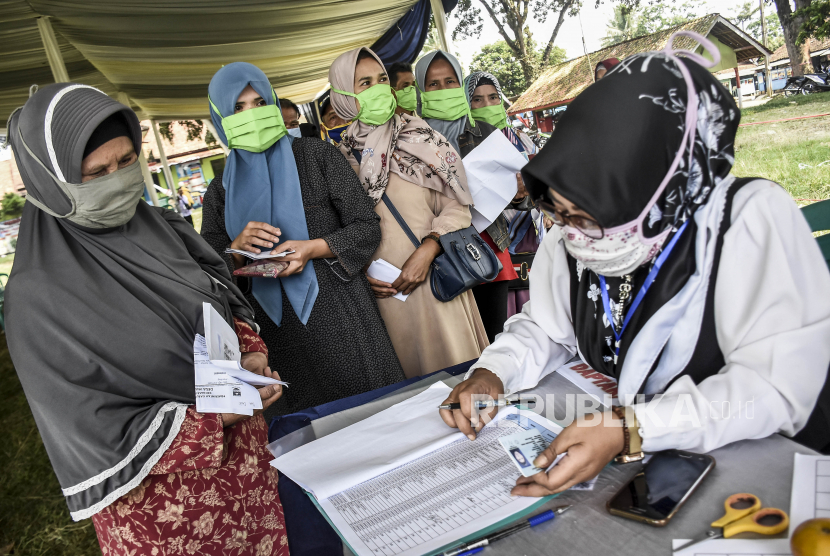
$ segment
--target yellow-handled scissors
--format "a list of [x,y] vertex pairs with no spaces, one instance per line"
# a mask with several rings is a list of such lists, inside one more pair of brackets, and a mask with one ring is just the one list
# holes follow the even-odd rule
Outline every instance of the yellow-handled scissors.
[[760,500],[757,496],[747,493],[740,493],[729,496],[724,503],[725,513],[723,517],[711,523],[711,527],[722,528],[721,534],[711,530],[706,538],[695,540],[679,547],[675,551],[681,550],[708,539],[729,538],[740,533],[751,532],[767,535],[773,535],[781,533],[787,530],[789,526],[789,517],[785,511],[775,508],[763,508]]

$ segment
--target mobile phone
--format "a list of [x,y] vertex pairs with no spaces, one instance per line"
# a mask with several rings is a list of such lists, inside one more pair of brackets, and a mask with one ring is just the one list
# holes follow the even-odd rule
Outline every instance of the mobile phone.
[[712,456],[676,450],[669,450],[654,454],[644,468],[612,498],[607,502],[607,509],[611,514],[643,522],[653,526],[662,527],[668,523],[715,465],[715,461]]

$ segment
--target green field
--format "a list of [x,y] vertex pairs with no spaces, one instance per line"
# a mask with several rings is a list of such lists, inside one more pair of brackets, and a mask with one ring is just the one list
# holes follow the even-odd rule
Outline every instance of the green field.
[[[0,336],[0,429],[5,431],[5,440],[0,446],[0,556],[13,549],[15,556],[80,556],[100,554],[92,525],[89,520],[76,524],[71,521],[58,485],[6,349],[5,336]],[[737,139],[735,174],[741,176],[760,176],[779,182],[802,204],[809,202],[801,199],[830,199],[830,164],[817,166],[830,158],[830,117],[745,127],[740,128]],[[781,119],[830,112],[830,92],[819,95],[776,99],[762,106],[745,110],[742,117],[744,123]],[[9,273],[14,256],[0,257],[0,273]],[[199,231],[201,224],[201,208],[193,212],[195,228]]]

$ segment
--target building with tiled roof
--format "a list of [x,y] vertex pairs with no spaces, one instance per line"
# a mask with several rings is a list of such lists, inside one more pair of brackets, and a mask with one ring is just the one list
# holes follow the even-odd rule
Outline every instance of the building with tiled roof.
[[[825,56],[830,55],[830,37],[820,40],[810,38],[809,46],[809,50],[812,58],[819,56]],[[775,66],[789,63],[789,54],[785,44],[776,49],[770,57],[770,62],[771,66]]]
[[[599,61],[610,58],[622,59],[636,53],[659,50],[665,47],[671,34],[681,30],[693,31],[711,40],[721,51],[721,63],[713,71],[737,67],[739,63],[771,53],[752,37],[717,13],[705,16],[665,30],[619,43],[573,59],[547,69],[513,104],[507,112],[511,113],[534,112],[570,103],[576,96],[593,83],[594,68]],[[692,38],[681,36],[674,40],[674,48],[702,51],[701,47]]]

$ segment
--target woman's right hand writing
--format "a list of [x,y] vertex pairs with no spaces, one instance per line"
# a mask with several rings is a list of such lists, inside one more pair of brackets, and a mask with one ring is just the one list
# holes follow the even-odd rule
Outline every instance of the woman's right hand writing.
[[[259,254],[262,247],[268,248],[272,249],[279,241],[281,230],[266,223],[250,221],[243,230],[232,242],[230,247],[234,249],[248,251]],[[245,258],[241,255],[234,254],[233,257],[237,267],[242,266]]]
[[485,411],[476,411],[477,415],[473,415],[473,396],[488,396],[495,400],[504,394],[504,386],[500,378],[492,372],[483,368],[477,368],[468,379],[461,382],[453,389],[447,398],[441,405],[460,402],[461,408],[456,410],[449,410],[443,409],[439,410],[440,416],[449,427],[457,428],[471,440],[476,439],[476,432],[480,431],[483,426],[493,418],[498,410],[497,406],[490,408]]

